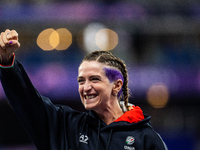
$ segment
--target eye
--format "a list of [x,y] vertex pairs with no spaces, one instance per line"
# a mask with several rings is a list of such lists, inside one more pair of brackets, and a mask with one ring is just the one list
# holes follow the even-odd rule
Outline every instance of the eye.
[[96,77],[93,77],[92,80],[95,81],[100,81],[100,79]]
[[81,79],[77,79],[77,80],[79,84],[84,83],[85,80],[80,78]]

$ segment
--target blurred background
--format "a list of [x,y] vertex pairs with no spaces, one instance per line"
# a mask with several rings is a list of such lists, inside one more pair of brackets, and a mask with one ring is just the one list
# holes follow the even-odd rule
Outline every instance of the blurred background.
[[[200,102],[200,2],[197,0],[164,0],[166,1],[154,0],[149,1],[143,0],[77,0],[0,0],[0,30],[1,32],[8,28],[18,30],[21,47],[16,53],[16,59],[20,61],[24,66],[34,85],[42,95],[51,98],[52,102],[67,105],[77,110],[84,111],[78,93],[78,85],[76,80],[78,73],[78,66],[85,55],[94,50],[108,50],[124,60],[128,68],[129,78],[129,87],[131,91],[131,95],[130,102],[141,107],[145,113],[152,116],[151,122],[154,128],[162,137],[170,150],[200,150],[200,108],[199,110]],[[35,148],[10,106],[5,96],[1,86],[0,87],[0,150],[35,150]]]

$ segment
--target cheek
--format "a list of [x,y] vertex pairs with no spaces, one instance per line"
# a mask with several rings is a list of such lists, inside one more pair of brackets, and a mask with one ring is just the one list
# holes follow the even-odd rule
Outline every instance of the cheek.
[[111,84],[108,84],[104,85],[102,88],[101,86],[101,90],[106,96],[110,96],[112,91],[112,87]]
[[84,105],[84,101],[83,92],[83,88],[84,87],[80,86],[78,88],[80,98],[83,105]]
[[80,96],[81,96],[83,89],[84,88],[80,85],[79,84],[78,89]]

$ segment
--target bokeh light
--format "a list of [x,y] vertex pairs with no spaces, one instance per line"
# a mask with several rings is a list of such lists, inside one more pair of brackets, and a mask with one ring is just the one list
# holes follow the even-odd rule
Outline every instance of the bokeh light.
[[95,50],[99,50],[99,47],[96,45],[95,38],[98,31],[104,28],[106,28],[106,26],[100,23],[92,23],[90,24],[84,29],[83,34],[83,49],[87,51],[89,53]]
[[89,53],[95,50],[111,50],[115,48],[118,44],[118,34],[114,31],[110,29],[109,29],[104,25],[100,23],[90,23],[85,29],[81,31],[77,34],[77,42],[81,49],[82,49],[88,52]]
[[[49,39],[49,43],[53,48],[57,47],[57,46],[59,43],[59,35],[55,30],[54,32],[50,34]],[[46,38],[48,38],[47,36]]]
[[66,28],[62,28],[55,30],[53,28],[49,28],[44,30],[38,35],[37,40],[37,45],[42,49],[46,51],[49,51],[54,49],[59,50],[66,50],[72,43],[72,35]]
[[111,50],[115,48],[117,46],[118,42],[118,36],[116,32],[110,29],[102,29],[98,31],[95,38],[96,45],[102,50]]
[[158,83],[153,85],[152,85],[149,89],[147,93],[147,100],[149,104],[155,108],[164,108],[167,104],[169,100],[169,92],[167,86],[162,83]]
[[58,33],[59,37],[59,42],[55,49],[58,50],[66,50],[72,43],[72,35],[70,31],[65,28],[59,28],[61,29],[57,29],[56,32]]
[[[52,33],[56,32],[55,31],[53,28],[49,28],[44,30],[38,35],[37,39],[36,43],[37,41],[37,44],[41,49],[49,51],[47,50],[53,50],[54,48],[50,43],[50,37],[51,36],[51,41],[52,41],[52,37],[53,38],[51,35],[52,35]],[[53,34],[54,35],[56,34]],[[53,44],[54,46],[54,43]]]

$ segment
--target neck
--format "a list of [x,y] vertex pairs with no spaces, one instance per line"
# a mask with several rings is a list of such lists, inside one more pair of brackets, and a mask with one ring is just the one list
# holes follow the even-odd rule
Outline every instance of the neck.
[[111,123],[117,119],[122,115],[123,115],[123,112],[120,107],[118,103],[115,105],[109,105],[103,110],[99,111],[95,111],[97,114],[107,125]]

